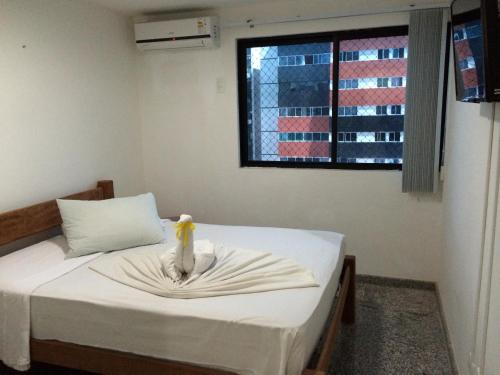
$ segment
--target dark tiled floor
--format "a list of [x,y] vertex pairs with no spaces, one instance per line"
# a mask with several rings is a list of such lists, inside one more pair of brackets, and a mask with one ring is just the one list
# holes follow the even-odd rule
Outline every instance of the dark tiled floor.
[[[337,345],[329,374],[354,375],[453,375],[453,373],[436,293],[430,284],[369,277],[359,277],[357,285],[357,321],[353,326],[343,326],[340,338]],[[29,372],[19,373],[0,366],[0,375],[28,374],[33,375],[82,375],[87,373],[38,364],[34,364]]]
[[352,326],[343,326],[340,339],[337,345],[329,374],[356,375],[450,375],[454,374],[449,354],[445,331],[443,325],[437,295],[432,284],[368,277],[360,277],[357,286],[357,310],[356,323]]

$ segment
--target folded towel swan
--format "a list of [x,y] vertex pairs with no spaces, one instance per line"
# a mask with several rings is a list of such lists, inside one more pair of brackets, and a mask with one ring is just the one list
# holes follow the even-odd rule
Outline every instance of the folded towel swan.
[[173,257],[171,250],[160,257],[164,272],[175,281],[180,280],[185,275],[189,276],[194,275],[199,275],[206,271],[211,266],[215,259],[214,244],[207,240],[193,241],[193,233],[195,226],[192,222],[192,216],[183,214],[175,225],[176,229],[176,233],[177,243],[175,247]]
[[177,241],[176,246],[165,251],[169,244],[160,244],[126,251],[126,255],[108,254],[100,257],[88,267],[92,270],[120,283],[163,297],[185,299],[262,292],[283,289],[314,287],[318,286],[311,271],[301,266],[291,259],[275,256],[268,252],[224,247],[222,244],[214,244],[207,240],[193,241],[193,224],[190,216],[184,214],[176,225],[177,233]]

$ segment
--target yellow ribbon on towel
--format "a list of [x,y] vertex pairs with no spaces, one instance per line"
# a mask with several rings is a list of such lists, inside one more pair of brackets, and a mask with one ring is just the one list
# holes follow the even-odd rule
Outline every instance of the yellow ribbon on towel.
[[188,221],[184,222],[179,222],[175,223],[174,227],[176,228],[176,237],[179,241],[181,239],[182,233],[184,233],[183,238],[183,246],[186,247],[188,243],[189,240],[188,235],[188,230],[192,230],[191,231],[195,230],[195,226],[192,222]]

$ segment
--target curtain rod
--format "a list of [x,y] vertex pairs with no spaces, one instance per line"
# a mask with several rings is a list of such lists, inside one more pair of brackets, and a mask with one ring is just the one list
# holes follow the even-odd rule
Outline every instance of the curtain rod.
[[301,17],[300,15],[293,18],[287,18],[280,20],[275,20],[258,22],[250,18],[243,22],[226,23],[222,22],[221,25],[226,28],[248,27],[252,28],[255,26],[261,26],[277,24],[284,24],[294,22],[302,22],[313,21],[330,20],[342,18],[347,18],[359,16],[378,15],[402,13],[408,12],[413,10],[436,9],[449,9],[449,4],[443,4],[439,6],[434,5],[417,7],[415,6],[410,6],[406,9],[371,12],[367,11],[366,13],[349,13],[337,15],[318,17]]

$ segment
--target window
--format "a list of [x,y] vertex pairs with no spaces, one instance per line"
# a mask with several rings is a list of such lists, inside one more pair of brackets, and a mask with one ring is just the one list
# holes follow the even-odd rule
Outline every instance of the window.
[[358,88],[358,79],[343,79],[339,80],[339,89],[353,89]]
[[377,78],[377,87],[388,87],[389,85],[389,79],[387,78]]
[[403,85],[403,77],[392,77],[391,80],[391,87],[402,87]]
[[338,116],[357,116],[358,112],[358,108],[355,106],[351,106],[347,107],[339,107],[338,110]]
[[330,64],[331,60],[331,53],[325,53],[323,54],[313,54],[299,55],[283,56],[279,56],[278,63],[280,67],[289,66],[298,66],[318,64]]
[[[249,166],[312,167],[366,169],[400,169],[402,160],[403,121],[406,79],[407,27],[392,27],[388,28],[277,37],[238,40],[238,53],[241,165]],[[382,70],[387,76],[379,77]]]
[[347,133],[346,136],[346,140],[352,142],[356,142],[357,138],[357,133],[354,133],[350,132],[352,133]]
[[340,132],[338,133],[339,139],[338,137],[338,142],[356,142],[357,140],[357,133],[353,132]]
[[280,117],[301,117],[322,116],[329,116],[329,107],[281,107],[278,112]]
[[392,105],[391,108],[391,114],[394,115],[401,115],[402,111],[402,106],[400,105]]
[[384,132],[376,132],[375,135],[375,142],[385,142],[386,140],[386,133]]
[[401,58],[401,59],[405,57],[405,48],[395,48],[393,49],[392,50],[392,57],[393,59],[397,59]]
[[390,50],[388,49],[379,49],[378,52],[378,59],[380,60],[385,59],[389,59],[390,54]]
[[387,115],[387,106],[376,106],[376,114],[379,115]]
[[358,61],[359,59],[359,51],[344,51],[339,54],[339,61],[344,62],[354,61]]
[[378,49],[378,58],[379,60],[388,59],[401,59],[405,58],[405,47],[401,47],[399,48],[392,48]]
[[299,142],[322,141],[329,141],[329,133],[307,132],[289,132],[285,133],[280,131],[279,136],[279,142]]
[[389,132],[389,142],[399,142],[401,141],[400,132]]

